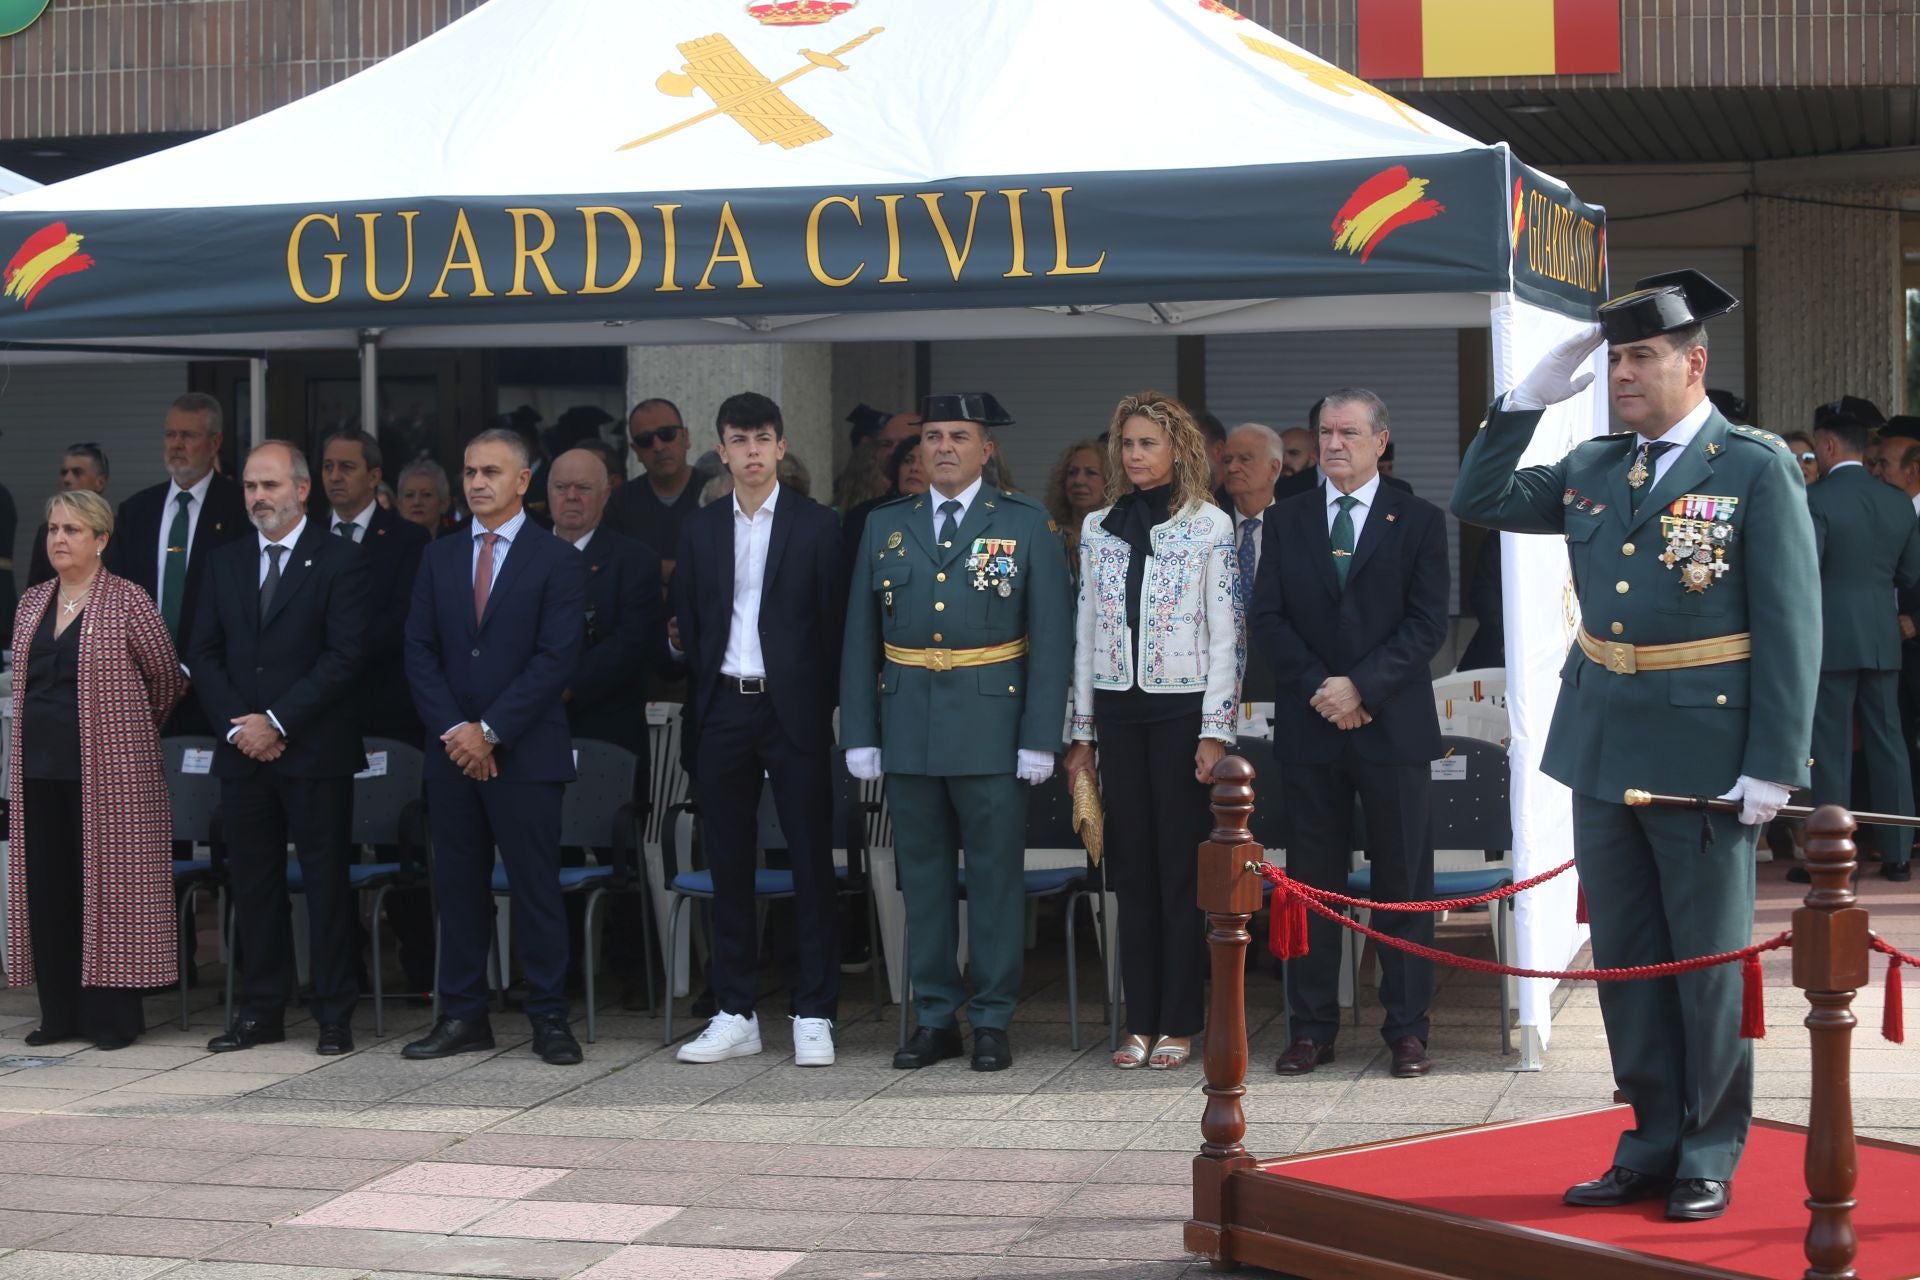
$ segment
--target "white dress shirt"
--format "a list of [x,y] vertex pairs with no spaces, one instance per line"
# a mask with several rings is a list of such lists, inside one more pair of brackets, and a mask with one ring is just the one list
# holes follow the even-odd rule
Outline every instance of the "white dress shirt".
[[1675,444],[1678,448],[1665,450],[1655,464],[1651,480],[1656,485],[1671,468],[1705,424],[1713,409],[1712,402],[1704,400],[1657,440],[1636,434],[1634,454],[1637,458],[1639,448],[1650,444],[1664,442]]
[[737,678],[763,678],[767,673],[758,627],[771,534],[780,486],[775,484],[760,507],[750,515],[742,509],[737,491],[731,496],[734,526],[734,572],[732,614],[721,669],[722,674]]
[[584,553],[598,528],[590,529],[571,544],[579,551]]
[[[493,532],[497,535],[493,548],[492,584],[498,584],[504,564],[512,545],[527,520],[526,512],[523,508]],[[472,554],[470,564],[470,584],[477,582],[481,551],[483,547],[482,535],[488,531],[477,518],[471,522],[472,542]]]
[[[1354,545],[1356,550],[1370,510],[1375,501],[1381,482],[1381,475],[1377,473],[1350,495],[1358,501],[1351,509],[1350,516],[1354,529]],[[1330,535],[1339,512],[1338,499],[1343,496],[1336,486],[1327,481],[1323,487],[1325,499],[1328,528]]]
[[978,497],[983,485],[983,478],[978,478],[962,492],[950,499],[935,489],[930,488],[927,495],[929,503],[933,508],[932,530],[936,546],[938,545],[940,529],[946,517],[939,509],[942,504],[950,500],[959,502],[960,506],[954,517],[956,530],[965,519],[973,503]]
[[1916,512],[1916,516],[1920,516],[1920,494],[1916,494],[1912,496],[1911,500]]
[[343,520],[336,512],[332,514],[329,531],[332,536],[342,536],[338,531],[341,524],[353,525],[353,532],[348,535],[356,544],[363,543],[370,529],[371,519],[378,502],[369,501],[365,508],[353,516]]
[[169,564],[168,560],[169,534],[176,514],[179,493],[186,492],[192,497],[188,505],[188,527],[185,556],[190,558],[195,534],[214,472],[210,471],[189,489],[182,490],[176,481],[170,481],[161,513],[156,548],[157,555],[155,587],[156,599],[164,597],[164,584]]

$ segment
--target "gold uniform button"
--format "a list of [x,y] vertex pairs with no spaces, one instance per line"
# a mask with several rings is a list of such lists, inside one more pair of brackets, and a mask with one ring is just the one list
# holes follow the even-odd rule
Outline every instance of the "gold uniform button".
[[941,633],[935,632],[932,638],[936,644],[942,642],[943,638]]
[[936,573],[936,582],[942,582],[946,581],[946,576],[944,572]]
[[1616,621],[1611,624],[1611,633],[1615,635],[1621,635],[1624,631],[1624,625]]
[[1008,693],[1013,693],[1017,692],[1016,686],[1010,685],[1008,687]]
[[883,579],[883,587],[891,587],[891,579]]
[[934,606],[936,612],[943,612],[945,608],[945,602],[936,602]]
[[1626,556],[1633,556],[1636,552],[1636,548],[1634,544],[1629,542],[1622,546],[1622,554]]
[[1728,700],[1726,695],[1722,694],[1716,697],[1716,705],[1726,706]]
[[1627,594],[1630,589],[1629,582],[1622,580],[1616,583],[1615,589],[1618,594]]

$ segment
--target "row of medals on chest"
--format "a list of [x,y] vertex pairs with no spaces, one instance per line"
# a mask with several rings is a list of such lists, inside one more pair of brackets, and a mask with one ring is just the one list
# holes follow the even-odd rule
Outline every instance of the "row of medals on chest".
[[[1733,535],[1732,520],[1739,504],[1739,498],[1688,493],[1673,501],[1659,520],[1666,545],[1659,558],[1665,566],[1676,569],[1686,592],[1700,594],[1731,569],[1726,557]],[[1628,476],[1629,485],[1637,488],[1647,482],[1647,473],[1638,460]],[[1581,501],[1582,508],[1597,514],[1605,507]],[[1571,506],[1578,495],[1570,490],[1562,501]]]

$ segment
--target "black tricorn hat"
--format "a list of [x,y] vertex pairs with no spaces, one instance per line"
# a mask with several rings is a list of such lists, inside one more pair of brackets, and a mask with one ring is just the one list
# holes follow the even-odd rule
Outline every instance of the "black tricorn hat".
[[1014,421],[992,394],[981,392],[967,392],[930,395],[922,400],[921,416],[925,422],[972,422],[991,428],[1014,425]]
[[1860,426],[1870,429],[1883,426],[1887,420],[1877,405],[1867,399],[1850,395],[1843,395],[1837,399],[1817,407],[1814,416],[1814,425],[1816,429],[1829,420],[1837,418],[1847,419]]
[[1698,270],[1686,269],[1642,278],[1631,292],[1612,299],[1598,307],[1598,318],[1608,342],[1616,345],[1639,341],[1664,333],[1688,328],[1727,313],[1739,306],[1739,300]]
[[1897,415],[1887,420],[1880,433],[1883,439],[1893,438],[1920,441],[1920,415]]
[[850,424],[850,433],[851,443],[856,447],[866,438],[877,434],[883,430],[891,415],[884,411],[876,409],[862,402],[846,416],[845,420]]

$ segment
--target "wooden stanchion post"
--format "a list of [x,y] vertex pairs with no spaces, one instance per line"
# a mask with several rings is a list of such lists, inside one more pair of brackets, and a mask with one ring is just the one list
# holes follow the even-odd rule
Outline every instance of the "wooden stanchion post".
[[1193,1165],[1194,1212],[1184,1229],[1185,1247],[1208,1258],[1216,1270],[1236,1268],[1227,1236],[1229,1177],[1237,1170],[1254,1164],[1243,1144],[1247,1126],[1241,1103],[1249,1056],[1245,1010],[1245,953],[1251,939],[1246,926],[1262,901],[1260,877],[1246,865],[1264,860],[1264,850],[1247,829],[1254,803],[1252,766],[1242,758],[1228,755],[1215,766],[1211,801],[1216,827],[1198,852],[1198,904],[1208,915],[1212,985],[1203,1059],[1206,1102],[1202,1120],[1203,1146]]
[[1851,1009],[1856,991],[1868,982],[1870,937],[1867,910],[1858,906],[1849,881],[1856,867],[1853,816],[1837,805],[1821,806],[1809,820],[1805,847],[1812,882],[1803,906],[1793,914],[1792,978],[1812,1007],[1804,1022],[1811,1034],[1812,1078],[1805,1166],[1811,1220],[1805,1240],[1806,1280],[1854,1280],[1857,1242],[1852,1223],[1857,1166],[1850,1088],[1850,1042],[1856,1018]]

